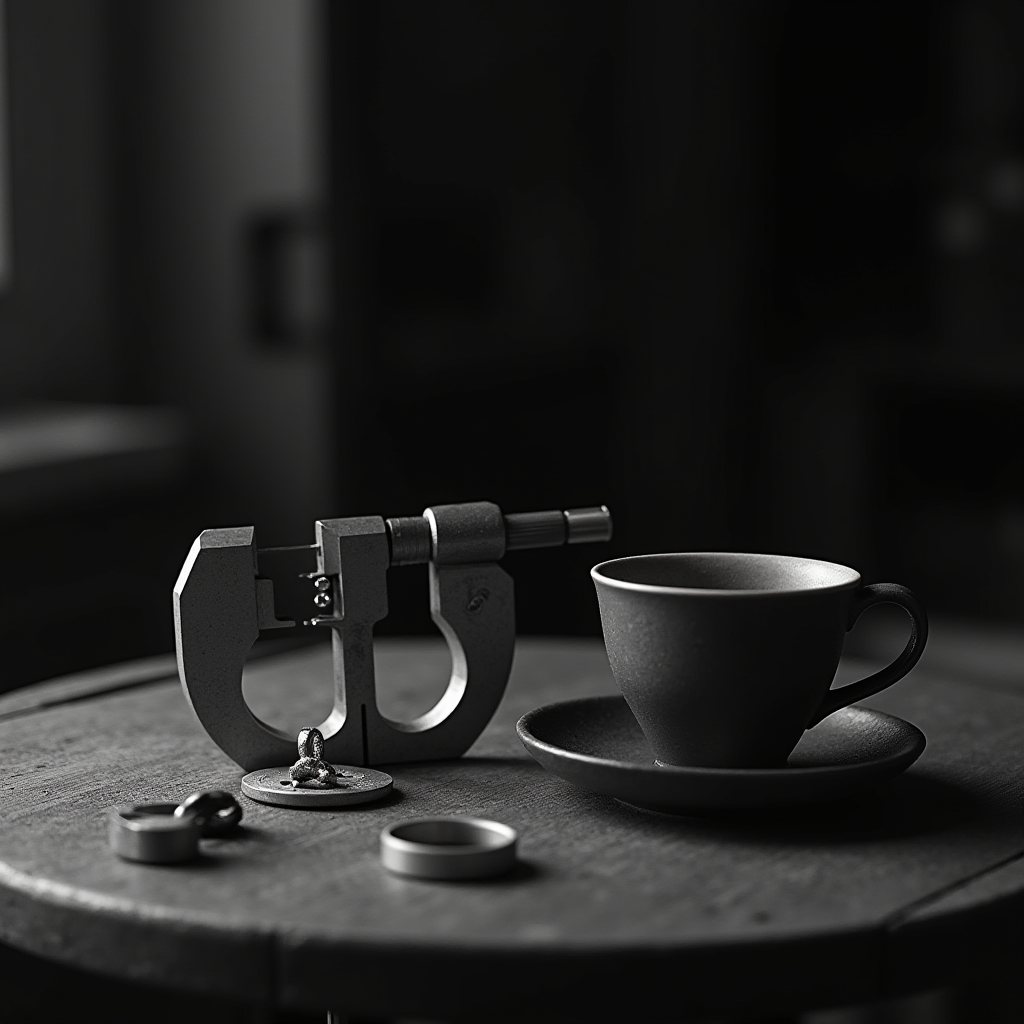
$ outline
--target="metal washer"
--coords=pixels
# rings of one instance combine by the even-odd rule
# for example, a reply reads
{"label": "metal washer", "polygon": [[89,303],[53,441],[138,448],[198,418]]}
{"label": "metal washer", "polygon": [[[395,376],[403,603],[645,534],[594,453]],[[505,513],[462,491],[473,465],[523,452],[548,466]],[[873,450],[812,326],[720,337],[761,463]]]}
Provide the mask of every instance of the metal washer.
{"label": "metal washer", "polygon": [[297,808],[325,808],[347,806],[379,800],[393,792],[393,778],[387,773],[364,767],[333,765],[339,775],[338,784],[329,788],[294,788],[289,772],[290,766],[272,767],[251,772],[242,778],[241,793],[253,800],[273,805]]}
{"label": "metal washer", "polygon": [[393,872],[421,878],[447,881],[490,877],[508,872],[516,863],[517,832],[509,826],[492,820],[458,816],[412,818],[387,826],[380,834],[380,855],[384,867]]}
{"label": "metal washer", "polygon": [[141,863],[160,864],[172,864],[186,862],[198,857],[198,843],[202,833],[202,824],[194,817],[174,817],[177,804],[173,803],[122,804],[108,810],[108,838],[111,849],[121,858]]}

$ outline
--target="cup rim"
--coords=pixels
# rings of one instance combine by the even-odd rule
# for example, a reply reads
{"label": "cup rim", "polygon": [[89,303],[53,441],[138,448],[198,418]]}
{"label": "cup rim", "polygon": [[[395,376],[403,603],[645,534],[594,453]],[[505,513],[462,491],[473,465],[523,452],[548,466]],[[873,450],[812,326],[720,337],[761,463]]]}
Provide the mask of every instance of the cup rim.
{"label": "cup rim", "polygon": [[[837,592],[855,587],[860,583],[861,574],[851,567],[825,560],[785,554],[744,552],[694,551],[690,552],[664,552],[625,556],[604,561],[591,568],[591,576],[594,581],[617,589],[639,593],[742,599],[754,597],[784,598],[802,595]],[[603,570],[612,565],[669,557],[705,556],[736,559],[759,559],[825,566],[841,571],[849,577],[841,582],[818,586],[812,585],[781,589],[725,589],[694,587],[681,587],[626,581],[605,575]]]}

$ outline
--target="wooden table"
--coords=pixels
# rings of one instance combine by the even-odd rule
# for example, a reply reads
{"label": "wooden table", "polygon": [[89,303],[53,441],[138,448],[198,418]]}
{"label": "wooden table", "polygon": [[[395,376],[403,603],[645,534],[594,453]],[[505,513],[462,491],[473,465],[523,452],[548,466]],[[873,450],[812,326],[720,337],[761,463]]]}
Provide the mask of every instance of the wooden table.
{"label": "wooden table", "polygon": [[[0,744],[4,766],[0,839],[0,939],[30,952],[117,976],[297,1010],[341,1009],[360,1016],[489,1020],[631,1019],[845,1005],[1018,969],[1024,958],[1024,830],[1023,826],[1024,676],[943,676],[934,659],[869,704],[914,721],[929,737],[926,753],[908,773],[871,797],[789,817],[681,819],[645,813],[572,787],[542,770],[525,753],[513,731],[517,718],[540,703],[615,690],[600,643],[589,641],[521,640],[506,702],[468,756],[455,762],[394,767],[397,794],[384,803],[320,813],[276,808],[245,801],[244,831],[236,838],[207,842],[203,861],[174,868],[120,862],[107,849],[105,811],[113,803],[182,797],[202,788],[237,788],[241,772],[207,739],[186,705],[170,659],[155,659],[28,688],[0,699]],[[388,822],[423,814],[467,814],[495,818],[520,830],[522,864],[505,879],[459,883],[426,882],[387,874],[378,860],[378,832]],[[322,718],[330,704],[329,651],[318,647],[260,659],[247,668],[246,697],[260,715],[292,730]],[[422,711],[445,677],[446,651],[429,640],[379,643],[382,710],[395,716]],[[863,665],[843,664],[842,676],[862,674]]]}

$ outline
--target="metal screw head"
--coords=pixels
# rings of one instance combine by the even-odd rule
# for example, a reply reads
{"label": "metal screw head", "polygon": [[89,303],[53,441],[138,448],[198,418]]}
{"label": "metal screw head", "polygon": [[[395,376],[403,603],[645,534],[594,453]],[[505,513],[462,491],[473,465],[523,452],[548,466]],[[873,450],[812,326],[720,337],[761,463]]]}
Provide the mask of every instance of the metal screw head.
{"label": "metal screw head", "polygon": [[327,608],[331,603],[331,597],[329,593],[323,592],[319,592],[315,594],[313,601],[316,607],[322,609]]}
{"label": "metal screw head", "polygon": [[330,588],[330,581],[326,576],[321,576],[315,579],[314,584],[318,591],[328,591]]}

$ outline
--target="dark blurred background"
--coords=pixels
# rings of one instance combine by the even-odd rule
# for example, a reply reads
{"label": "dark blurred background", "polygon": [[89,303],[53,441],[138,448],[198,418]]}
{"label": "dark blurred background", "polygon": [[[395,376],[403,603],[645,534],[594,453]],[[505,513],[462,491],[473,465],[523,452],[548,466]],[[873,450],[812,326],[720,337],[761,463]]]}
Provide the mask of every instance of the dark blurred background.
{"label": "dark blurred background", "polygon": [[[0,688],[173,649],[170,591],[194,537],[205,527],[255,524],[260,546],[311,543],[317,517],[412,514],[435,502],[490,499],[509,512],[608,503],[617,523],[611,545],[510,554],[521,633],[597,634],[599,620],[587,568],[607,556],[662,550],[766,550],[852,563],[869,581],[896,580],[917,590],[938,620],[1020,626],[1024,620],[1024,466],[1024,3],[992,0],[896,3],[747,0],[644,2],[488,0],[0,0]],[[429,631],[425,571],[394,571],[388,632]],[[34,959],[4,950],[9,973],[52,1005],[56,983]],[[194,1018],[194,1005],[137,991],[152,1019]],[[78,1002],[110,1005],[110,988],[70,970]]]}
{"label": "dark blurred background", "polygon": [[[597,634],[599,624],[587,568],[606,556],[660,550],[768,550],[824,557],[915,588],[936,615],[1015,623],[1024,611],[1024,477],[1019,446],[1024,388],[1024,5],[1005,2],[555,2],[236,0],[8,0],[3,6],[0,190],[0,688],[173,648],[170,591],[193,538],[203,527],[254,524],[260,546],[311,543],[314,519],[357,514],[411,515],[436,502],[490,499],[508,512],[608,503],[616,518],[612,545],[510,554],[521,632]],[[425,571],[392,572],[390,632],[429,630]]]}

